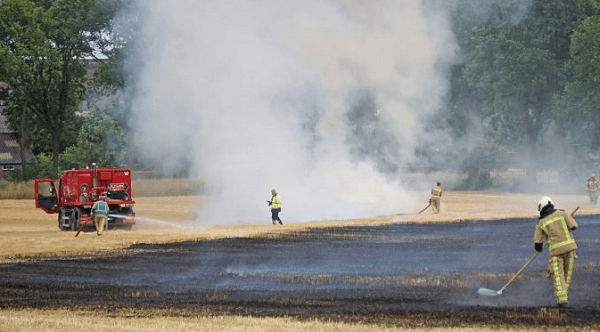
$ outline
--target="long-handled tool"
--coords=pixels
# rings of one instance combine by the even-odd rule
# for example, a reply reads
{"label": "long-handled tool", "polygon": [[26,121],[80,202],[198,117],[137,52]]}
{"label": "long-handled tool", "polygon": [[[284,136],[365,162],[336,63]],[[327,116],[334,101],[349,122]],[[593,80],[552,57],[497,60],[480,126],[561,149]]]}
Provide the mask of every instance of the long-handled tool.
{"label": "long-handled tool", "polygon": [[419,214],[421,213],[431,206],[432,202],[431,204],[431,200],[430,200],[428,205],[422,210],[417,213]]}
{"label": "long-handled tool", "polygon": [[[477,292],[481,295],[488,296],[497,296],[501,295],[504,290],[522,273],[525,269],[541,252],[542,251],[538,252],[535,252],[527,261],[500,290],[492,290],[485,288],[479,288]],[[579,206],[577,206],[571,214],[571,216],[573,216],[579,208]]]}
{"label": "long-handled tool", "polygon": [[504,290],[522,273],[525,269],[540,253],[541,252],[535,252],[519,270],[513,276],[500,290],[492,290],[485,288],[479,288],[477,292],[481,295],[490,296],[496,296],[501,295]]}

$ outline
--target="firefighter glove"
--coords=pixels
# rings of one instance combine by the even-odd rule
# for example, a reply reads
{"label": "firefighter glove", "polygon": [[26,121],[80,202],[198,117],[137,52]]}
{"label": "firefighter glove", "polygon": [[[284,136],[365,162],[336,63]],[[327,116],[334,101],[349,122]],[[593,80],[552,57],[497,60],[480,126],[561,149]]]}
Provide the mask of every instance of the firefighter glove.
{"label": "firefighter glove", "polygon": [[268,205],[271,206],[272,202],[271,201],[267,201]]}
{"label": "firefighter glove", "polygon": [[543,243],[536,243],[534,244],[534,248],[537,252],[541,252],[543,249]]}

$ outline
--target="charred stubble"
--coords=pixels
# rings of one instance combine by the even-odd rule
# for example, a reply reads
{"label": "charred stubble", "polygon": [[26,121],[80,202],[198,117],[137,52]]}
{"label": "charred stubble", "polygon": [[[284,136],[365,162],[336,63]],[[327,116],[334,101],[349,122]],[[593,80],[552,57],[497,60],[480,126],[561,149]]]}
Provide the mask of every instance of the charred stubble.
{"label": "charred stubble", "polygon": [[[463,274],[421,272],[402,275],[378,275],[292,274],[263,271],[244,274],[219,267],[221,263],[203,264],[208,271],[198,272],[202,277],[191,277],[197,284],[185,286],[161,283],[143,276],[154,269],[170,269],[175,276],[190,272],[183,267],[190,265],[190,253],[218,255],[227,266],[234,266],[234,254],[250,254],[262,248],[272,249],[287,246],[298,249],[291,250],[300,256],[302,244],[320,245],[320,250],[335,250],[329,245],[340,239],[372,239],[378,236],[370,231],[330,229],[311,230],[277,238],[242,238],[157,245],[149,244],[132,246],[126,253],[95,259],[62,259],[36,260],[0,266],[1,274],[0,301],[2,308],[29,308],[103,311],[107,316],[124,317],[151,317],[160,316],[189,317],[209,315],[236,315],[256,317],[288,317],[357,323],[370,323],[402,327],[522,326],[557,326],[580,327],[597,326],[598,305],[593,302],[585,302],[565,313],[545,306],[485,306],[457,300],[476,289]],[[579,283],[591,282],[595,276],[595,264],[587,264],[578,269],[576,277]],[[505,274],[485,276],[487,282],[504,280]],[[267,278],[268,286],[258,287]],[[229,282],[228,286],[223,286],[224,279]]]}

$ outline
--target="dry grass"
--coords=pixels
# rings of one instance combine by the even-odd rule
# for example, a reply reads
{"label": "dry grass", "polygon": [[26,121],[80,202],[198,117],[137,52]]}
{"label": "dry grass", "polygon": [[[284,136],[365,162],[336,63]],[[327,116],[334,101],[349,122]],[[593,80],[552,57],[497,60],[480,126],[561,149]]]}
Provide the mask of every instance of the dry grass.
{"label": "dry grass", "polygon": [[203,188],[203,184],[201,181],[192,179],[136,179],[132,181],[132,193],[133,197],[146,197],[169,196],[178,196],[185,195],[183,196],[196,195],[202,192]]}
{"label": "dry grass", "polygon": [[417,332],[432,331],[436,332],[515,331],[563,331],[558,328],[505,328],[473,327],[400,329],[391,327],[367,324],[353,324],[337,322],[326,322],[314,320],[306,321],[299,321],[292,318],[258,318],[234,316],[165,317],[128,317],[122,314],[112,317],[103,312],[98,313],[82,311],[50,310],[15,310],[11,309],[0,311],[0,332],[8,331],[33,332],[45,331],[68,332],[82,331],[93,332],[115,331],[132,332],[144,331],[148,332],[195,331],[265,331],[300,331],[344,331],[355,332],[378,331],[410,331]]}
{"label": "dry grass", "polygon": [[429,287],[442,286],[449,286],[457,288],[465,288],[469,285],[457,278],[456,275],[428,276],[402,276],[384,277],[362,276],[345,276],[323,275],[299,275],[277,274],[247,273],[245,275],[246,278],[263,278],[267,276],[272,279],[279,280],[286,283],[301,284],[311,284],[316,285],[345,283],[354,285],[359,284],[372,284],[400,286],[425,286]]}
{"label": "dry grass", "polygon": [[[201,181],[192,179],[169,179],[154,178],[150,179],[138,179],[132,180],[132,190],[134,198],[143,197],[172,196],[178,196],[182,195],[187,196],[192,195],[196,195],[202,192],[203,188],[203,184]],[[24,181],[18,182],[0,181],[0,200],[7,199],[34,199],[34,186],[33,181]]]}
{"label": "dry grass", "polygon": [[14,182],[4,181],[0,181],[0,199],[34,199],[34,188],[33,181]]}
{"label": "dry grass", "polygon": [[[61,255],[76,255],[100,253],[122,249],[136,243],[162,243],[230,237],[265,236],[272,237],[314,227],[326,227],[380,225],[398,223],[454,222],[470,220],[521,219],[534,218],[538,195],[507,194],[488,192],[446,192],[442,202],[442,212],[434,215],[430,209],[420,214],[414,212],[368,219],[331,220],[295,223],[291,220],[284,225],[275,227],[268,223],[260,224],[247,224],[201,227],[189,227],[189,223],[198,207],[209,198],[197,196],[141,197],[136,199],[135,213],[141,218],[133,231],[119,230],[110,231],[102,237],[98,237],[93,233],[81,233],[76,239],[73,232],[60,231],[57,226],[57,214],[48,214],[36,208],[33,200],[0,200],[0,261],[11,260],[34,257],[49,257]],[[554,201],[561,207],[569,211],[580,204],[577,216],[600,214],[600,207],[587,204],[587,198],[583,196],[553,196]]]}

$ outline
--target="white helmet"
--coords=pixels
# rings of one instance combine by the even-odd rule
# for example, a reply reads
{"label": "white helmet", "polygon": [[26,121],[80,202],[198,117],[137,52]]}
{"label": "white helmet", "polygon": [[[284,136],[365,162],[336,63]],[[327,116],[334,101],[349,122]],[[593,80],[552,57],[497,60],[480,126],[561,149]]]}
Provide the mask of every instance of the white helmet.
{"label": "white helmet", "polygon": [[539,200],[538,205],[538,211],[540,211],[546,206],[549,204],[550,204],[554,205],[552,200],[551,198],[547,196],[544,196]]}

